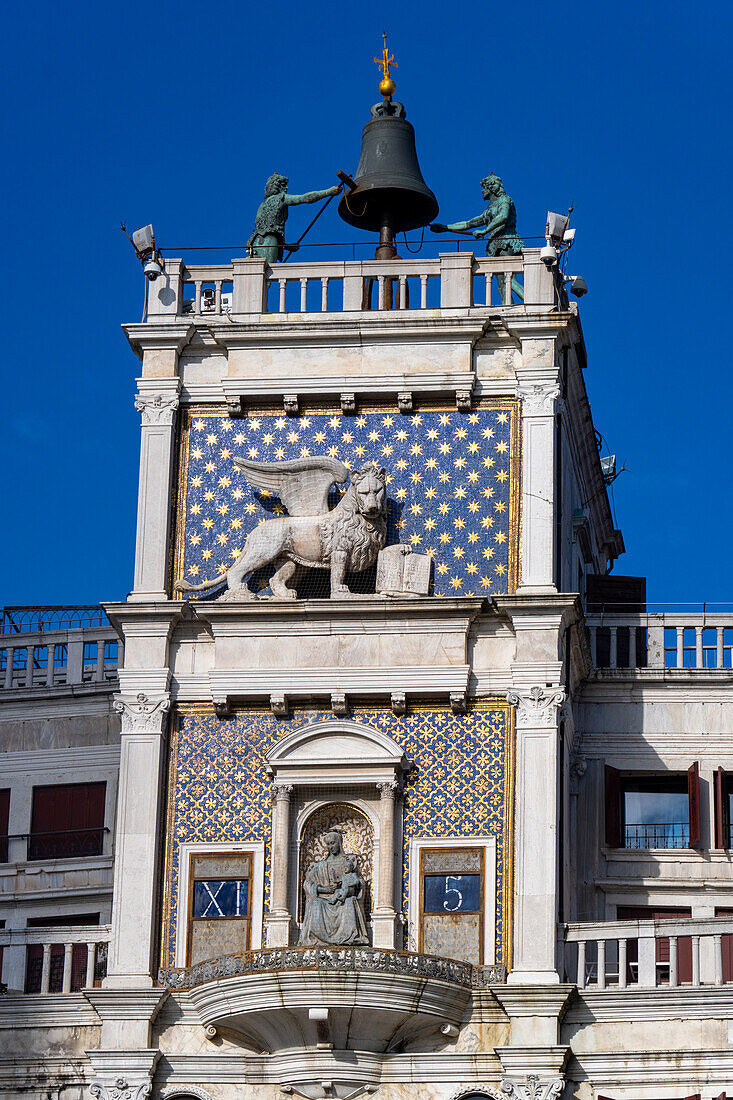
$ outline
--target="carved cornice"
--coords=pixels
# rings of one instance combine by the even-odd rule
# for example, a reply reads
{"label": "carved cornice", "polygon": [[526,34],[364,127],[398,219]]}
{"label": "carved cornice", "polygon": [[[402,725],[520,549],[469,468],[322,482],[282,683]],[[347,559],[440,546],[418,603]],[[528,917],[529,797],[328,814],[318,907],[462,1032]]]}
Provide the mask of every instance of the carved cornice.
{"label": "carved cornice", "polygon": [[520,729],[529,728],[548,728],[555,725],[557,721],[557,712],[566,697],[563,689],[546,689],[539,686],[534,686],[528,689],[510,690],[506,696],[507,702],[511,705],[516,707],[516,715],[517,725]]}
{"label": "carved cornice", "polygon": [[165,716],[170,707],[170,698],[168,694],[152,698],[140,691],[136,696],[118,695],[114,701],[114,708],[122,717],[122,734],[162,733],[164,726]]}
{"label": "carved cornice", "polygon": [[142,427],[163,425],[172,426],[179,403],[179,396],[170,394],[156,393],[154,394],[137,394],[135,400],[135,407],[142,415]]}

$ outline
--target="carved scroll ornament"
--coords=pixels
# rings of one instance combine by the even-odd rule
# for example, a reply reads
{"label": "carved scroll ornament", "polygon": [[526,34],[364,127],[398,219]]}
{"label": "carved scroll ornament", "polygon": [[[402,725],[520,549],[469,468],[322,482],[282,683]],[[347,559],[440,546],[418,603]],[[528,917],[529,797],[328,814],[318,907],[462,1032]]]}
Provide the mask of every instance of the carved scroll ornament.
{"label": "carved scroll ornament", "polygon": [[565,699],[565,693],[563,689],[545,689],[539,686],[534,686],[527,690],[512,690],[507,693],[506,698],[508,703],[516,707],[517,724],[519,728],[529,728],[548,727],[555,724],[557,711]]}

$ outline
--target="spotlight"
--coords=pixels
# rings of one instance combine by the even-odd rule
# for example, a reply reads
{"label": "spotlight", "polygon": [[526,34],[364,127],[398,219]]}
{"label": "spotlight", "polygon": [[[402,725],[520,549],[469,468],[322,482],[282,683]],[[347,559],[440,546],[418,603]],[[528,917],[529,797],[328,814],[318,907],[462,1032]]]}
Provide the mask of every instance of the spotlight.
{"label": "spotlight", "polygon": [[546,232],[547,237],[554,241],[562,241],[569,224],[569,216],[548,211],[547,217]]}

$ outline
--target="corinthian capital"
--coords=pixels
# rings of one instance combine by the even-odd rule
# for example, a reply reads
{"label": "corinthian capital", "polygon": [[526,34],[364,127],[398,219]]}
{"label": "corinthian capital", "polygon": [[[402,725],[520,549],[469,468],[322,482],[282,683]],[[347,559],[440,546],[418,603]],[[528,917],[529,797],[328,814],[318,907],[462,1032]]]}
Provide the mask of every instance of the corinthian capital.
{"label": "corinthian capital", "polygon": [[560,385],[556,382],[542,384],[538,383],[519,384],[518,395],[522,402],[522,411],[524,416],[535,416],[552,415],[556,410],[556,402],[560,395]]}
{"label": "corinthian capital", "polygon": [[116,695],[114,702],[114,708],[122,717],[122,734],[153,733],[162,733],[166,713],[170,707],[170,699],[168,695],[151,697],[142,692],[135,695]]}
{"label": "corinthian capital", "polygon": [[553,1100],[560,1095],[564,1087],[564,1082],[562,1078],[556,1078],[543,1082],[537,1074],[527,1075],[526,1084],[519,1084],[508,1078],[503,1079],[498,1090],[488,1089],[494,1100]]}
{"label": "corinthian capital", "polygon": [[506,697],[508,703],[516,707],[517,724],[519,728],[533,728],[550,727],[556,723],[558,709],[562,704],[565,698],[565,693],[563,689],[545,689],[539,686],[534,686],[528,689],[521,689],[508,691]]}
{"label": "corinthian capital", "polygon": [[165,425],[169,426],[173,424],[175,413],[179,405],[179,398],[175,395],[156,393],[158,394],[138,394],[135,399],[135,409],[142,413],[142,426]]}
{"label": "corinthian capital", "polygon": [[91,1094],[98,1100],[143,1100],[150,1095],[152,1087],[149,1079],[140,1083],[130,1084],[126,1077],[120,1076],[108,1083],[93,1083],[90,1087]]}

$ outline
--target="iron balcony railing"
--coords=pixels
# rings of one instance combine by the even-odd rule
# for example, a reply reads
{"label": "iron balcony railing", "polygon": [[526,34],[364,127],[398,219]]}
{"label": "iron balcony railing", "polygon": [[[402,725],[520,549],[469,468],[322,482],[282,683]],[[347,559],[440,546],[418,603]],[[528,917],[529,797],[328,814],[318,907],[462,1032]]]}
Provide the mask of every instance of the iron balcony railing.
{"label": "iron balcony railing", "polygon": [[110,830],[106,827],[32,833],[27,836],[27,857],[28,861],[101,855],[103,851],[104,834]]}
{"label": "iron balcony railing", "polygon": [[17,634],[78,629],[108,625],[107,617],[100,605],[60,606],[29,606],[7,607],[0,609],[0,634]]}
{"label": "iron balcony railing", "polygon": [[624,847],[628,849],[683,849],[689,847],[689,823],[685,822],[681,823],[627,823],[624,827]]}
{"label": "iron balcony railing", "polygon": [[43,607],[7,608],[0,610],[0,692],[16,689],[48,689],[66,685],[116,683],[118,666],[122,663],[122,644],[101,607],[95,605],[86,607]]}

